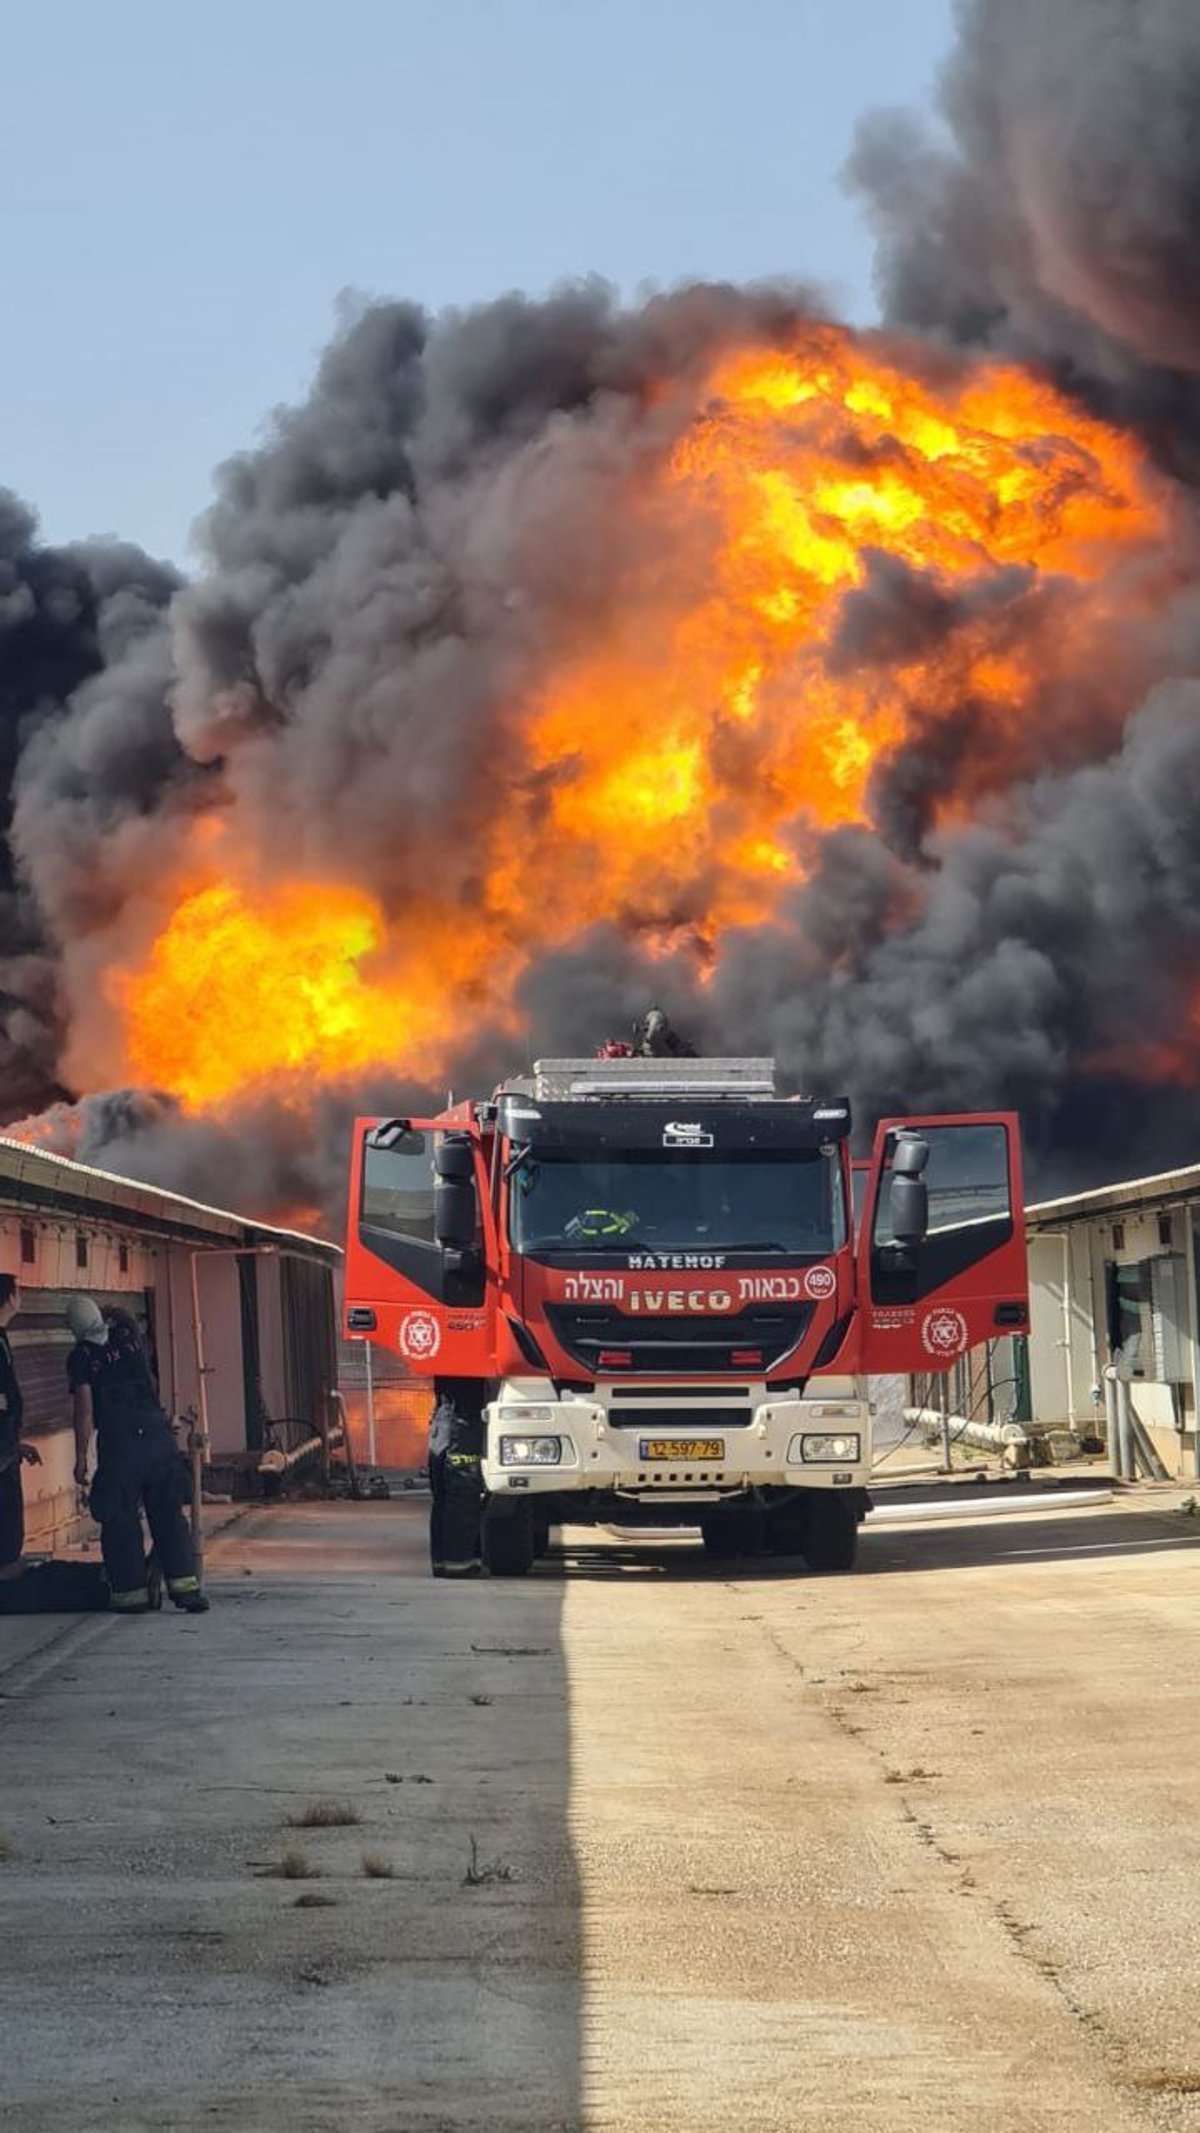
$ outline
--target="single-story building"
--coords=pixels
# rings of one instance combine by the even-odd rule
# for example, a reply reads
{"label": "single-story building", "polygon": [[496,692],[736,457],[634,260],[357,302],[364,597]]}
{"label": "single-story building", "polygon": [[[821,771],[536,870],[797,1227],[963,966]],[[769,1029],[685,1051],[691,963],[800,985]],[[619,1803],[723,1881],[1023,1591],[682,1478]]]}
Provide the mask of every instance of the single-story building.
{"label": "single-story building", "polygon": [[132,1312],[146,1334],[167,1413],[185,1420],[200,1404],[199,1360],[203,1358],[213,1461],[263,1448],[273,1424],[304,1423],[313,1431],[327,1427],[337,1389],[336,1275],[342,1256],[335,1245],[93,1168],[30,1144],[0,1136],[0,1270],[17,1275],[21,1290],[20,1311],[9,1331],[25,1406],[25,1433],[42,1454],[42,1465],[23,1469],[29,1547],[58,1546],[78,1531],[66,1362],[71,1340],[62,1314],[66,1295],[79,1290]]}
{"label": "single-story building", "polygon": [[1114,1363],[1129,1385],[1133,1412],[1171,1479],[1200,1476],[1200,1434],[1196,1428],[1200,1379],[1200,1313],[1197,1300],[1197,1229],[1200,1224],[1200,1165],[1193,1166],[1032,1205],[1026,1209],[1030,1275],[1029,1398],[1037,1424],[1105,1438],[1104,1370]]}

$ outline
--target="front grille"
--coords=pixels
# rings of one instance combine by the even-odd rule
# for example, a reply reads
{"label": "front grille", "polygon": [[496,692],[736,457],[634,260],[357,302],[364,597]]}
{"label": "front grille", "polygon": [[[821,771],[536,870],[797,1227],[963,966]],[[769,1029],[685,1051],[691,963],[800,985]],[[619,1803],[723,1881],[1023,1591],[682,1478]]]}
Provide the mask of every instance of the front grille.
{"label": "front grille", "polygon": [[[814,1304],[806,1303],[789,1309],[759,1308],[722,1316],[663,1316],[650,1319],[632,1318],[602,1307],[576,1307],[550,1303],[546,1308],[548,1322],[562,1348],[596,1377],[640,1373],[663,1376],[696,1375],[734,1371],[744,1380],[749,1369],[746,1350],[762,1356],[753,1366],[755,1376],[768,1372],[787,1358],[800,1343],[813,1315]],[[615,1363],[613,1354],[629,1355],[629,1362]]]}
{"label": "front grille", "polygon": [[[678,1386],[673,1385],[660,1386],[614,1387],[613,1399],[623,1405],[626,1401],[637,1400],[671,1402],[678,1401],[681,1396]],[[743,1394],[749,1399],[749,1388],[744,1384],[732,1386],[725,1382],[715,1385],[689,1384],[685,1394],[689,1402],[710,1398],[730,1400]]]}
{"label": "front grille", "polygon": [[609,1411],[609,1424],[622,1428],[636,1428],[662,1436],[677,1430],[693,1437],[714,1432],[749,1427],[754,1414],[750,1407],[715,1406],[671,1407],[622,1403]]}

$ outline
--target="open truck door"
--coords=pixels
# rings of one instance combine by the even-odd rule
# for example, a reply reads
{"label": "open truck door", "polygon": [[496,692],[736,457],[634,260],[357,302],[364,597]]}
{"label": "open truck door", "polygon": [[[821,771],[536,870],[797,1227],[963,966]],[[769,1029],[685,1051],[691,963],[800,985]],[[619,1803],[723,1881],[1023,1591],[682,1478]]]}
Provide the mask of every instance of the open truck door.
{"label": "open truck door", "polygon": [[345,1276],[345,1325],[347,1333],[396,1352],[415,1375],[485,1377],[489,1374],[490,1310],[484,1228],[488,1215],[478,1138],[445,1120],[376,1119],[355,1121],[351,1165]]}
{"label": "open truck door", "polygon": [[977,1343],[1029,1330],[1028,1283],[1019,1126],[1015,1113],[885,1119],[877,1128],[858,1230],[858,1273],[862,1312],[861,1369],[870,1374],[944,1372]]}

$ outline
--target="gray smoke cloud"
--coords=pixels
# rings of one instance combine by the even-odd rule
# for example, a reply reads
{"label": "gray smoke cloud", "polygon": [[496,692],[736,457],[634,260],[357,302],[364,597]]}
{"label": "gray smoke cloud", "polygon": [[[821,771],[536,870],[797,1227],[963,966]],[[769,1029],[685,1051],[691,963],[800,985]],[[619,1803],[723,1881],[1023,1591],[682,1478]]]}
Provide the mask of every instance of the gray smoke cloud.
{"label": "gray smoke cloud", "polygon": [[[543,1052],[589,1050],[658,1001],[709,1050],[773,1050],[794,1087],[850,1092],[859,1113],[1015,1105],[1023,1111],[1036,1182],[1047,1189],[1198,1155],[1190,1007],[1200,970],[1200,263],[1200,15],[1188,0],[963,0],[934,128],[900,113],[865,120],[849,173],[875,220],[888,358],[929,372],[998,351],[1045,368],[1069,394],[1136,428],[1176,485],[1181,513],[1171,595],[1148,603],[1113,580],[1114,624],[1090,675],[1058,657],[1071,619],[1071,587],[1033,571],[991,567],[955,583],[879,552],[843,604],[826,667],[835,683],[951,655],[962,634],[982,629],[996,654],[1037,652],[1038,681],[1011,721],[963,691],[912,711],[904,741],[875,765],[866,824],[817,837],[802,816],[788,830],[806,870],[768,922],[705,943],[709,881],[655,881],[525,969],[502,1031],[481,1002],[462,997],[445,1075],[462,1094]],[[200,812],[221,811],[264,884],[283,871],[363,883],[400,933],[431,883],[464,929],[478,921],[482,851],[501,812],[517,840],[534,831],[569,764],[538,770],[526,759],[520,715],[555,671],[627,613],[631,588],[688,586],[698,564],[687,529],[640,521],[627,499],[696,413],[696,384],[729,345],[786,343],[814,312],[803,289],[691,288],[630,309],[591,281],[537,303],[519,297],[435,319],[407,302],[347,311],[305,401],[218,473],[192,584],[115,545],[48,550],[15,500],[0,498],[0,777],[6,812],[0,979],[0,1103],[10,1118],[57,1097],[41,1130],[87,1160],[261,1211],[338,1219],[348,1121],[356,1109],[425,1108],[445,1097],[396,1073],[314,1088],[307,1109],[251,1098],[229,1119],[196,1117],[154,1090],[71,1098],[122,1070],[103,973],[145,946],[149,887],[170,878]],[[761,775],[753,734],[724,732],[713,751],[724,807]],[[947,791],[960,802],[954,827],[937,826]]]}
{"label": "gray smoke cloud", "polygon": [[1200,214],[1200,169],[1195,118],[1200,91],[1200,17],[1190,0],[959,0],[957,44],[943,72],[939,101],[948,139],[905,113],[874,114],[863,121],[848,176],[870,207],[879,239],[878,282],[887,317],[973,347],[989,346],[1047,362],[1095,396],[1165,418],[1196,408],[1193,380],[1200,371],[1200,267],[1193,238]]}

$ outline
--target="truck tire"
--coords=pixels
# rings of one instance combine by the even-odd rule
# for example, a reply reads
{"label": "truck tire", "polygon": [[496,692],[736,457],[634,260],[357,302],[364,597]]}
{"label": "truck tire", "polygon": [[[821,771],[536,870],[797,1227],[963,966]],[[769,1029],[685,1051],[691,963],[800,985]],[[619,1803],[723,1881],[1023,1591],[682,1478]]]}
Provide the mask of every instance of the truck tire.
{"label": "truck tire", "polygon": [[549,1517],[535,1514],[533,1521],[533,1548],[535,1560],[540,1560],[549,1551],[552,1527]]}
{"label": "truck tire", "polygon": [[780,1558],[799,1558],[804,1556],[807,1525],[806,1504],[783,1504],[769,1513],[767,1525],[768,1548],[771,1555]]}
{"label": "truck tire", "polygon": [[854,1499],[829,1492],[810,1499],[803,1543],[803,1553],[810,1570],[819,1574],[836,1574],[848,1572],[854,1567],[857,1548],[858,1506]]}
{"label": "truck tire", "polygon": [[532,1511],[523,1505],[517,1512],[498,1515],[490,1509],[483,1520],[482,1541],[482,1557],[486,1570],[494,1577],[519,1577],[529,1575],[535,1559],[535,1532]]}
{"label": "truck tire", "polygon": [[718,1560],[728,1560],[761,1554],[763,1545],[763,1528],[761,1512],[753,1505],[740,1505],[708,1513],[701,1521],[701,1535],[706,1554]]}

